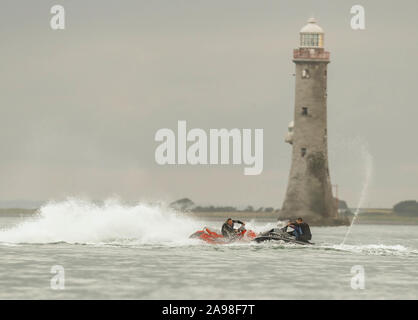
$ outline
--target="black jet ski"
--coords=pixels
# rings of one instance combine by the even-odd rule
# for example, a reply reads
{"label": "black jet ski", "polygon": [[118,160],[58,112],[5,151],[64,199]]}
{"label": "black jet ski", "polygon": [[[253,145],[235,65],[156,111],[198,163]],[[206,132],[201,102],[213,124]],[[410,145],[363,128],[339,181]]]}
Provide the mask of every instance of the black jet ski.
{"label": "black jet ski", "polygon": [[302,241],[296,240],[296,238],[288,233],[283,229],[277,228],[275,228],[268,231],[260,233],[257,237],[256,237],[252,240],[258,242],[271,241],[282,241],[284,242],[297,244],[304,245],[312,245],[314,244],[308,241]]}

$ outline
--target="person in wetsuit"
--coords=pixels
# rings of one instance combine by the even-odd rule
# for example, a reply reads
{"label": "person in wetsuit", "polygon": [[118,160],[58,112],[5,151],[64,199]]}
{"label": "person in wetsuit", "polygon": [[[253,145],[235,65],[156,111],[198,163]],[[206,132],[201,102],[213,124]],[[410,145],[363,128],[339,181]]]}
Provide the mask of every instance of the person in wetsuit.
{"label": "person in wetsuit", "polygon": [[224,224],[223,223],[221,231],[224,238],[233,239],[237,236],[238,230],[234,229],[234,223],[238,223],[242,225],[243,226],[246,224],[238,220],[233,220],[230,218],[228,218]]}
{"label": "person in wetsuit", "polygon": [[296,240],[300,241],[307,242],[312,239],[312,236],[309,225],[305,222],[304,222],[302,218],[298,218],[297,217],[296,222],[289,222],[286,227],[286,228],[290,226],[295,230],[291,232],[288,232],[288,234],[295,236]]}

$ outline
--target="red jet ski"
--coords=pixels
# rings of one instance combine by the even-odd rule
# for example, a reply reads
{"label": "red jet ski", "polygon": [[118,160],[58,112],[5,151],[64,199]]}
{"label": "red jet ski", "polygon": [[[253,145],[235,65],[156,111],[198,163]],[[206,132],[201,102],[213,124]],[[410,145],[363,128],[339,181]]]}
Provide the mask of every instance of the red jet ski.
{"label": "red jet ski", "polygon": [[221,234],[215,232],[206,227],[201,230],[194,232],[189,238],[195,239],[199,239],[211,244],[224,244],[236,242],[248,242],[256,238],[257,234],[251,230],[247,230],[243,227],[239,228],[235,237],[231,239],[232,238],[226,238]]}

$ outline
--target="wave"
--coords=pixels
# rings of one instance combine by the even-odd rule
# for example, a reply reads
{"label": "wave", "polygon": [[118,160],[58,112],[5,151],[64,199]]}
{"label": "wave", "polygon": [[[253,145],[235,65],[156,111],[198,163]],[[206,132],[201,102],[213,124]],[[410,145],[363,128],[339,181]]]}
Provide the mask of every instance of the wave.
{"label": "wave", "polygon": [[50,202],[40,208],[36,216],[21,223],[12,228],[0,231],[0,243],[34,243],[39,244],[60,242],[86,244],[116,243],[126,244],[130,243],[145,244],[186,241],[189,235],[199,228],[198,222],[165,206],[144,204],[128,205],[121,204],[118,200],[108,200],[101,205],[95,204],[91,202],[77,199],[70,199],[60,202]]}
{"label": "wave", "polygon": [[339,244],[337,245],[321,246],[321,248],[332,250],[342,251],[359,254],[374,255],[383,255],[381,256],[390,255],[396,255],[403,256],[414,255],[418,255],[418,250],[411,249],[402,245],[388,245],[378,244],[356,245],[351,245]]}

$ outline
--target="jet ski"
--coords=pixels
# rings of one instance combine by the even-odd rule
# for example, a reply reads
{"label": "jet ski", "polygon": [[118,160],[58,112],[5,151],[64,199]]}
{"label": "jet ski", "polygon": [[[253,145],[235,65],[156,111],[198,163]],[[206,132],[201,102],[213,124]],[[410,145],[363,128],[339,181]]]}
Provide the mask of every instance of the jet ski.
{"label": "jet ski", "polygon": [[291,243],[303,245],[312,245],[314,244],[308,241],[302,241],[298,240],[293,236],[289,235],[284,229],[275,228],[268,231],[261,233],[254,238],[253,241],[257,242],[272,241],[282,241],[287,243]]}
{"label": "jet ski", "polygon": [[251,241],[257,237],[256,233],[251,230],[246,230],[242,225],[237,231],[236,237],[230,238],[226,238],[221,234],[209,229],[210,228],[205,227],[201,230],[195,232],[188,238],[195,239],[199,239],[211,244],[225,244],[237,242],[247,242]]}

